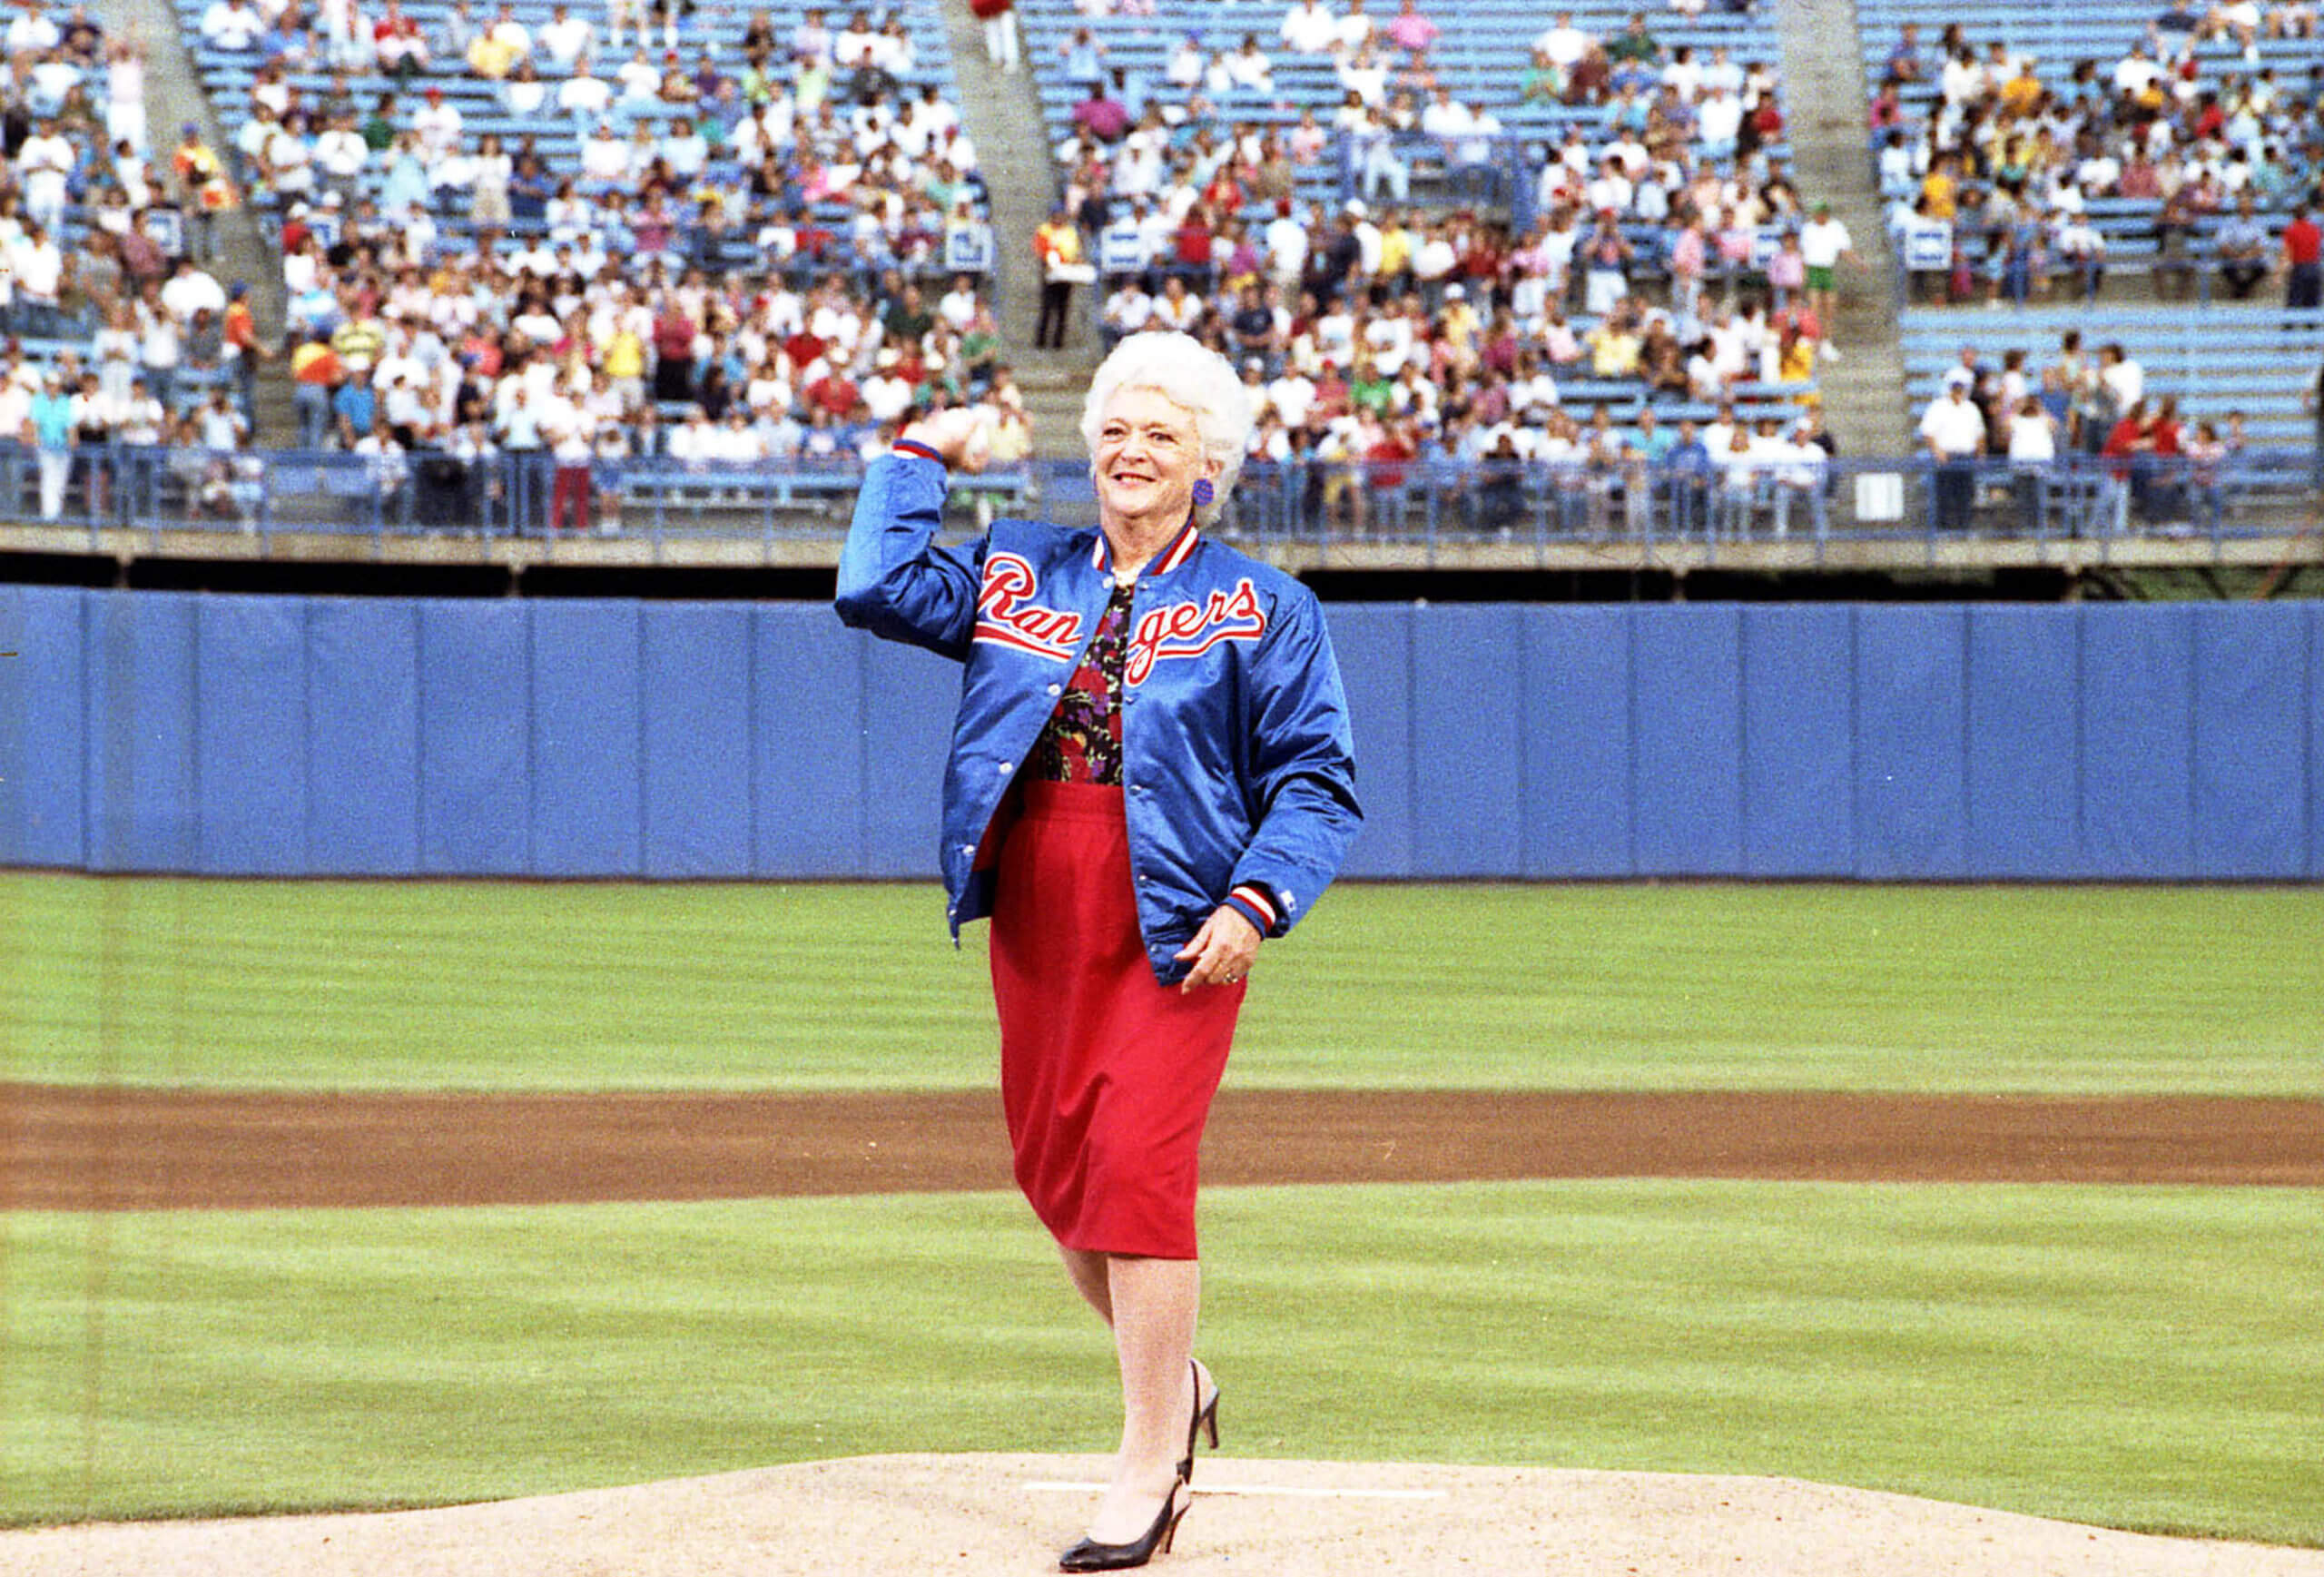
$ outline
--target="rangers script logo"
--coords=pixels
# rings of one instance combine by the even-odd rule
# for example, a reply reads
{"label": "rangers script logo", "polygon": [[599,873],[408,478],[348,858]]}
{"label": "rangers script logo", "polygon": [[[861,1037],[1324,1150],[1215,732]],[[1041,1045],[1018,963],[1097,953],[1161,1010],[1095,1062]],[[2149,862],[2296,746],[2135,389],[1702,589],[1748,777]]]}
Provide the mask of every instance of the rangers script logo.
{"label": "rangers script logo", "polygon": [[1079,647],[1082,622],[1079,614],[1043,606],[1029,600],[1038,588],[1033,567],[1025,558],[1010,553],[993,553],[986,560],[978,602],[979,617],[972,635],[973,641],[1001,645],[1061,661],[1071,661]]}
{"label": "rangers script logo", "polygon": [[1249,578],[1240,579],[1232,591],[1213,591],[1204,602],[1186,601],[1150,610],[1139,618],[1129,638],[1124,677],[1128,685],[1141,685],[1159,659],[1197,657],[1224,640],[1256,641],[1265,635],[1267,621]]}

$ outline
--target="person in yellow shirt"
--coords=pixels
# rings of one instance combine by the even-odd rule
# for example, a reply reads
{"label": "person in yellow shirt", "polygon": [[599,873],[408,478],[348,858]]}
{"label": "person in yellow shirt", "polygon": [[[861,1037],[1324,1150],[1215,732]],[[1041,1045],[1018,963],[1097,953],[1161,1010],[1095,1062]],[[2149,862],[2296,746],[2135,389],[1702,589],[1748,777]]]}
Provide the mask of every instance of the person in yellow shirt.
{"label": "person in yellow shirt", "polygon": [[365,316],[350,316],[332,334],[330,345],[343,370],[350,373],[367,373],[385,350],[385,336],[376,317]]}
{"label": "person in yellow shirt", "polygon": [[2029,57],[2020,59],[2017,74],[2003,84],[1998,95],[2003,118],[2009,120],[2021,119],[2034,113],[2044,91]]}
{"label": "person in yellow shirt", "polygon": [[479,33],[470,43],[465,54],[470,71],[477,75],[493,81],[500,81],[510,74],[523,52],[514,47],[512,41],[495,29]]}
{"label": "person in yellow shirt", "polygon": [[626,323],[616,326],[603,348],[600,367],[609,379],[625,411],[633,411],[645,401],[646,351],[643,340]]}
{"label": "person in yellow shirt", "polygon": [[1940,156],[1922,182],[1921,193],[1928,205],[1925,211],[1926,217],[1949,222],[1957,218],[1958,182],[1955,174],[1955,163],[1954,155],[1948,153]]}
{"label": "person in yellow shirt", "polygon": [[1394,211],[1381,232],[1381,251],[1377,276],[1382,281],[1393,281],[1410,271],[1417,240],[1403,212]]}
{"label": "person in yellow shirt", "polygon": [[1037,348],[1064,348],[1073,285],[1095,278],[1084,259],[1081,234],[1068,212],[1060,205],[1037,231],[1032,246],[1043,268],[1043,283],[1036,343]]}
{"label": "person in yellow shirt", "polygon": [[[1794,327],[1787,327],[1781,339],[1777,360],[1777,379],[1782,384],[1808,384],[1815,379],[1817,342]],[[1812,391],[1802,397],[1803,400],[1820,404],[1820,399]]]}
{"label": "person in yellow shirt", "polygon": [[1636,375],[1642,344],[1631,314],[1618,307],[1587,335],[1593,376],[1603,379],[1622,379]]}

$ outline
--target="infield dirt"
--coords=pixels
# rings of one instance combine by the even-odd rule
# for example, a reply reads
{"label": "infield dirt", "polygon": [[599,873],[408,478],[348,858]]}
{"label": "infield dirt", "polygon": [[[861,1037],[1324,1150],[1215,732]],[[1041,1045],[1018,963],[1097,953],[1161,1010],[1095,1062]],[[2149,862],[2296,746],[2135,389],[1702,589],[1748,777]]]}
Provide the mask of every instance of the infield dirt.
{"label": "infield dirt", "polygon": [[[794,1095],[606,1094],[296,1094],[0,1085],[0,1208],[104,1209],[374,1207],[674,1200],[1009,1188],[1012,1182],[999,1101],[993,1093]],[[1950,1097],[1798,1093],[1298,1092],[1227,1089],[1218,1097],[1204,1147],[1204,1179],[1209,1186],[1421,1182],[1610,1177],[1676,1177],[1914,1182],[2005,1181],[2312,1186],[2324,1184],[2324,1101],[2290,1099]]]}

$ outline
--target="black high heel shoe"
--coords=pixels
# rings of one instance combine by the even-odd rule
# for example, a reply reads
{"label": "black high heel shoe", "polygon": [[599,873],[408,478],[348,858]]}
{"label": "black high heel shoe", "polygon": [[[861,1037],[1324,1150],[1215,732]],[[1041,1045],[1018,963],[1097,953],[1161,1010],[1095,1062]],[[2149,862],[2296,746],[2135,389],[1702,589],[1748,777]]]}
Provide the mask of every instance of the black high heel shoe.
{"label": "black high heel shoe", "polygon": [[1201,1398],[1203,1371],[1190,1361],[1195,1399],[1186,1455],[1178,1465],[1179,1476],[1190,1484],[1197,1436],[1205,1436],[1215,1452],[1219,1444],[1216,1414],[1222,1389],[1215,1385],[1207,1405]]}
{"label": "black high heel shoe", "polygon": [[1085,1537],[1066,1550],[1059,1558],[1059,1571],[1066,1572],[1106,1572],[1145,1567],[1156,1553],[1170,1552],[1177,1526],[1191,1504],[1191,1489],[1183,1475],[1175,1481],[1154,1523],[1141,1538],[1129,1543],[1105,1544]]}

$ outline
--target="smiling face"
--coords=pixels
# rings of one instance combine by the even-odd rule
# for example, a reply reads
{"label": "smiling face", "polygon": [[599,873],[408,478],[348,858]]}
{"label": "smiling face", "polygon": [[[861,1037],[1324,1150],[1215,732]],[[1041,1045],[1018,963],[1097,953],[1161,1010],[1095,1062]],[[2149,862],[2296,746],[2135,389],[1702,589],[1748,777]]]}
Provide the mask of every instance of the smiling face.
{"label": "smiling face", "polygon": [[1175,530],[1192,507],[1192,490],[1197,478],[1216,474],[1217,465],[1204,453],[1193,412],[1151,389],[1122,388],[1109,398],[1100,422],[1093,466],[1100,510],[1108,527]]}

